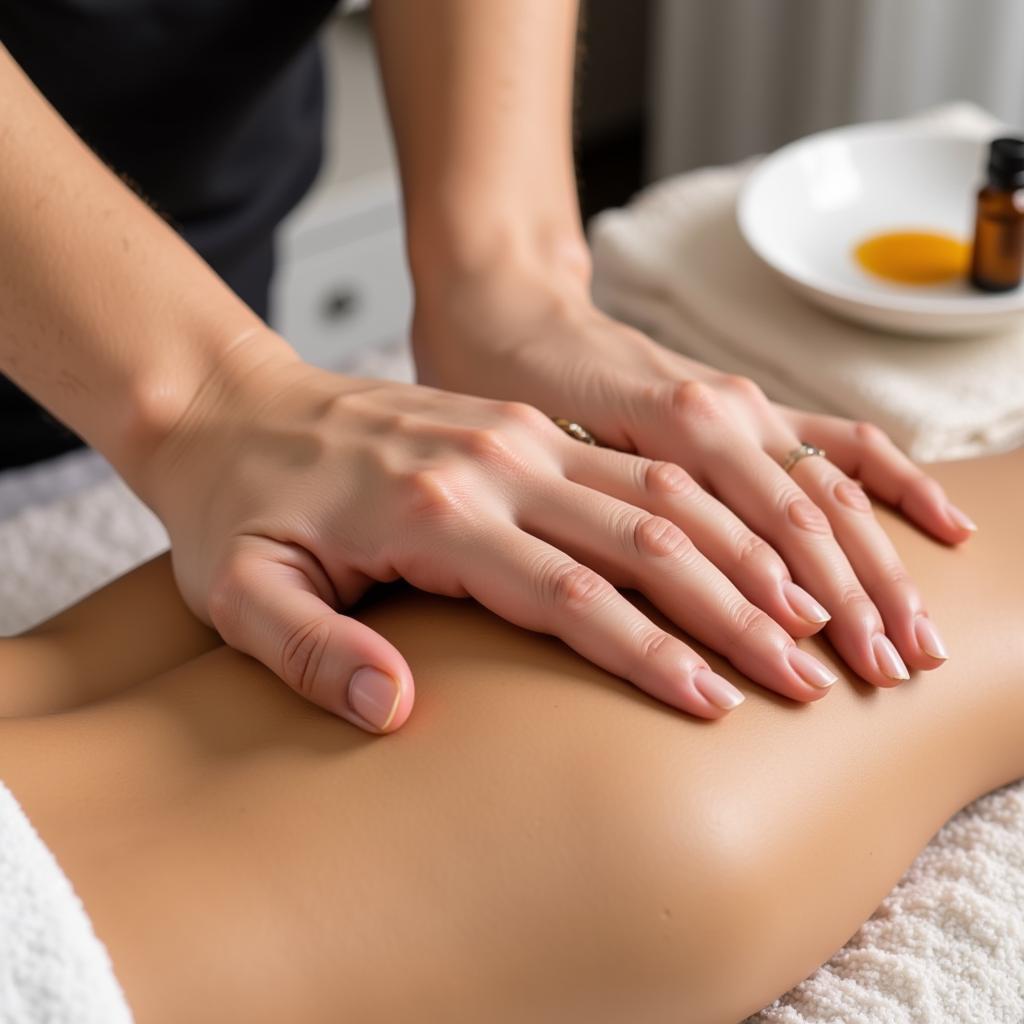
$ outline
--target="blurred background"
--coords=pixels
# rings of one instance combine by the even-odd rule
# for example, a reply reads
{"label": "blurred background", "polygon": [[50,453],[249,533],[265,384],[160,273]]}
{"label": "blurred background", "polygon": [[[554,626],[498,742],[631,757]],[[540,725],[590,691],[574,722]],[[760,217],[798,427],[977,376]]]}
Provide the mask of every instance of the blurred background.
{"label": "blurred background", "polygon": [[[948,101],[968,99],[1015,126],[1024,123],[1024,3],[1014,0],[583,0],[577,103],[577,157],[581,206],[585,219],[607,206],[624,204],[645,183],[698,166],[729,162],[773,149],[804,134],[844,123],[905,115]],[[360,12],[332,18],[322,31],[329,83],[328,157],[317,184],[281,230],[273,303],[273,322],[306,357],[321,365],[345,370],[358,357],[361,372],[412,379],[405,341],[412,296],[404,262],[398,184],[367,18]]]}

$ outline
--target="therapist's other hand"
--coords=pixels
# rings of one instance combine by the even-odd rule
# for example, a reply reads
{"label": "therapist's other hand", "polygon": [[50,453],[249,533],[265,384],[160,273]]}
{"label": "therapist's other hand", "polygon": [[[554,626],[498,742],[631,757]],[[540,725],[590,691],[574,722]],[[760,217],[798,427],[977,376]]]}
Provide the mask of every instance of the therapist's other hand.
{"label": "therapist's other hand", "polygon": [[152,458],[145,491],[170,532],[176,578],[189,605],[233,646],[256,657],[309,700],[372,732],[389,732],[403,725],[413,706],[413,678],[399,650],[369,627],[343,613],[376,581],[404,580],[440,595],[471,596],[512,623],[559,637],[580,654],[671,706],[705,718],[719,717],[742,700],[742,694],[711,670],[704,658],[620,595],[617,585],[639,589],[670,619],[769,689],[803,702],[821,697],[835,676],[791,639],[818,631],[825,613],[790,580],[781,559],[677,466],[581,444],[529,405],[467,397],[415,385],[355,380],[309,367],[269,331],[229,354],[230,373],[203,388]]}
{"label": "therapist's other hand", "polygon": [[[597,310],[589,300],[585,260],[579,260],[566,272],[541,275],[499,267],[421,291],[413,333],[421,379],[436,386],[508,400],[521,400],[584,425],[605,445],[681,466],[695,483],[715,495],[749,530],[740,561],[732,550],[705,543],[700,549],[755,605],[777,614],[736,566],[784,560],[794,578],[832,614],[826,633],[847,664],[868,682],[889,687],[908,677],[907,668],[934,669],[948,656],[940,635],[863,490],[902,510],[908,518],[940,540],[954,545],[969,537],[975,525],[947,499],[939,485],[903,455],[881,430],[871,425],[789,409],[770,402],[752,380],[723,374],[672,352]],[[805,457],[787,473],[780,464],[802,440],[827,450],[828,458]],[[629,498],[609,480],[593,481],[610,495]]]}

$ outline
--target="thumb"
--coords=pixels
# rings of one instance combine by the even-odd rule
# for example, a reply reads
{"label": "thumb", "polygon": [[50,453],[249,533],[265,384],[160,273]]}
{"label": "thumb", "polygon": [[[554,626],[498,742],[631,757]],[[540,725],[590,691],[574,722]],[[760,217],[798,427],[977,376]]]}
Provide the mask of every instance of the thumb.
{"label": "thumb", "polygon": [[393,732],[406,722],[414,701],[414,686],[410,667],[395,647],[363,623],[335,611],[319,594],[312,580],[323,572],[299,549],[261,538],[249,538],[232,558],[209,595],[210,614],[214,625],[227,644],[258,659],[306,699],[371,733]]}

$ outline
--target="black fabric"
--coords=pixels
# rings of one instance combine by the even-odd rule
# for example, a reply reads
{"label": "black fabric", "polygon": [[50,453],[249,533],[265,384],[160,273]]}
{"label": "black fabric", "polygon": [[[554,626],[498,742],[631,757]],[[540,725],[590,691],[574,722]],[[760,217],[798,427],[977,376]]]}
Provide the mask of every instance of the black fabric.
{"label": "black fabric", "polygon": [[[314,32],[335,5],[335,0],[0,0],[0,40],[57,110],[101,158],[136,187],[250,306],[266,316],[275,227],[313,182],[322,157],[323,77]],[[0,377],[0,468],[56,455],[81,442]]]}

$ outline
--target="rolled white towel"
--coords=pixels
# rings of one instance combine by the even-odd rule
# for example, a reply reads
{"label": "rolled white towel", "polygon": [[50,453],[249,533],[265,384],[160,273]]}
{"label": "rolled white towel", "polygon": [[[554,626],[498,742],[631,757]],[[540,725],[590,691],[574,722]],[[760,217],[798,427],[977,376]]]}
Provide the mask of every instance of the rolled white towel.
{"label": "rolled white towel", "polygon": [[112,969],[107,952],[94,933],[86,913],[70,883],[8,789],[0,783],[0,1023],[5,1024],[131,1024],[132,1017]]}
{"label": "rolled white towel", "polygon": [[[662,181],[641,192],[625,209],[605,211],[591,223],[595,300],[607,312],[646,331],[659,342],[725,371],[754,377],[774,399],[803,408],[877,422],[910,454],[921,461],[972,456],[1024,443],[1024,327],[987,337],[930,339],[888,335],[836,319],[794,294],[748,249],[736,225],[735,206],[738,191],[752,164],[700,170]],[[915,123],[991,135],[999,125],[981,110],[960,104],[923,115]]]}

